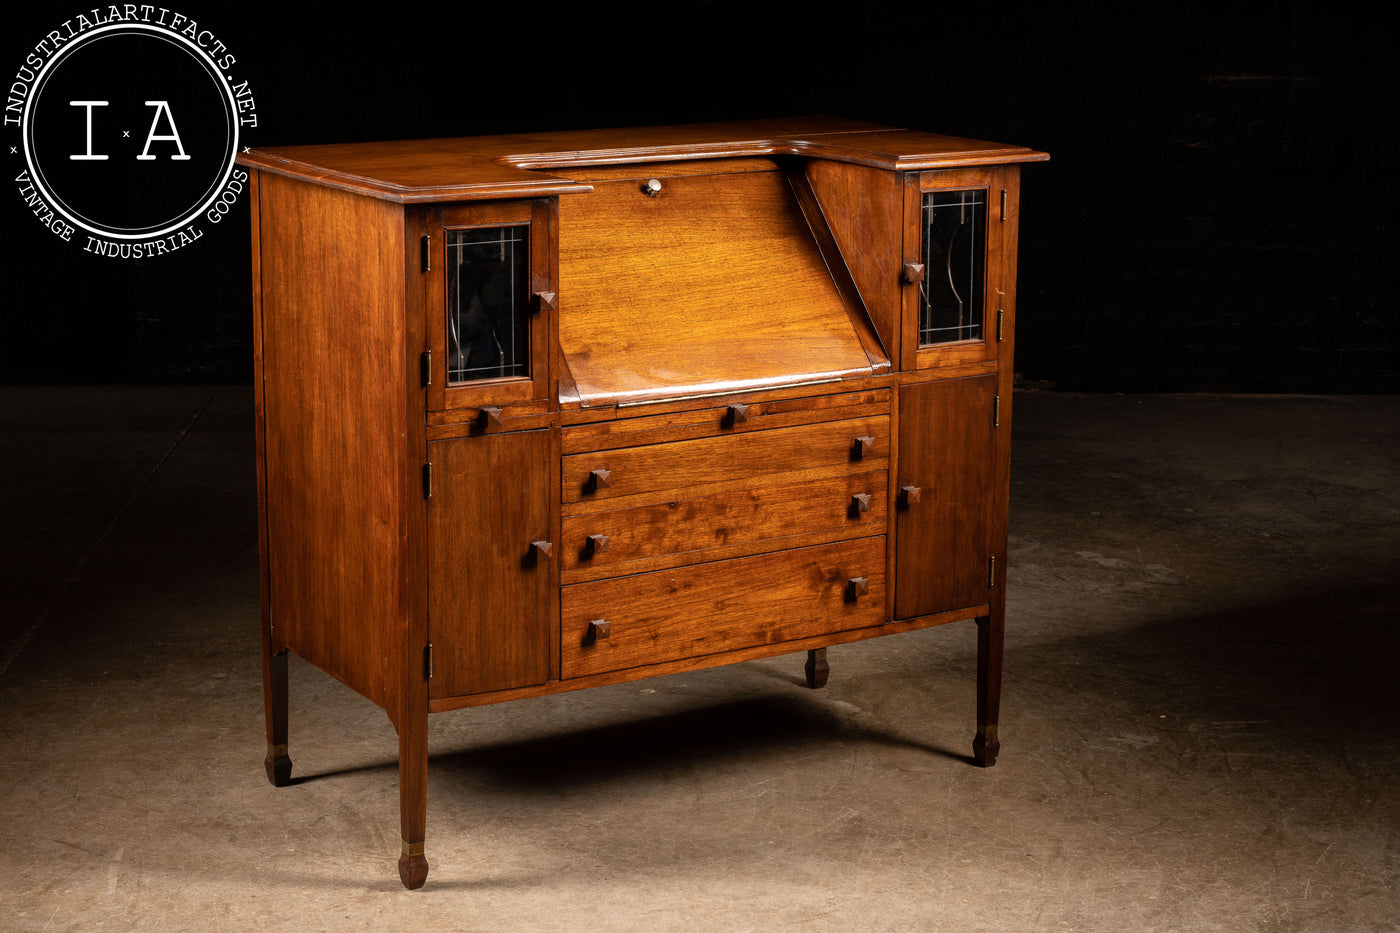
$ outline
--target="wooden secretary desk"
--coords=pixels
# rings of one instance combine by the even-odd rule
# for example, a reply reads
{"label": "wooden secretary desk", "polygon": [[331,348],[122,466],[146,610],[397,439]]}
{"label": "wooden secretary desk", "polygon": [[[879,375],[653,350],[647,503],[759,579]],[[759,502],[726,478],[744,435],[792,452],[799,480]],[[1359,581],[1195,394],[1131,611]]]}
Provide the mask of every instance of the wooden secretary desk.
{"label": "wooden secretary desk", "polygon": [[238,160],[251,171],[261,603],[269,780],[287,785],[287,651],[292,651],[387,710],[399,736],[403,884],[424,884],[428,714],[803,650],[809,686],[825,684],[827,646],[971,618],[978,623],[977,762],[995,762],[1003,627],[1019,164],[1048,158],[1030,149],[825,118],[252,150]]}

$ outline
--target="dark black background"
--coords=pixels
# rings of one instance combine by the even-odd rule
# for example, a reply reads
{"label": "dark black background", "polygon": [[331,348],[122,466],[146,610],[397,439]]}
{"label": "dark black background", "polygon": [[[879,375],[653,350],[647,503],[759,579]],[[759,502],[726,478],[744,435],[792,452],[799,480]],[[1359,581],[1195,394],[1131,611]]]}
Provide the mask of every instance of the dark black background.
{"label": "dark black background", "polygon": [[[1390,40],[1377,22],[1332,3],[1297,0],[1277,3],[1140,5],[1058,4],[827,4],[727,2],[552,7],[520,3],[381,4],[374,7],[189,3],[168,5],[213,30],[239,59],[236,72],[252,81],[260,124],[245,141],[264,145],[457,135],[827,113],[1044,149],[1053,160],[1024,168],[1017,370],[1026,378],[1067,389],[1137,391],[1392,392],[1397,388],[1396,130]],[[0,207],[6,270],[0,319],[0,382],[240,382],[252,375],[247,203],[193,247],[147,262],[100,258],[58,241],[28,214],[12,181]],[[84,6],[22,6],[8,15],[0,56],[5,85],[39,38]],[[10,180],[22,169],[17,130],[5,129]]]}

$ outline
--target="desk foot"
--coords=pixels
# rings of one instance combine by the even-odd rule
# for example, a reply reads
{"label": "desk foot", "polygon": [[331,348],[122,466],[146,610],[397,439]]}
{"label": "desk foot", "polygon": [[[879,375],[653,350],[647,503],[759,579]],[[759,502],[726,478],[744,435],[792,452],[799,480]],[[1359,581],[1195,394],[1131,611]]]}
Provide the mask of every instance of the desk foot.
{"label": "desk foot", "polygon": [[263,651],[263,678],[265,710],[267,754],[265,760],[265,768],[269,782],[278,787],[287,786],[290,782],[292,764],[288,754],[288,653],[271,654],[269,630],[264,624]]}
{"label": "desk foot", "polygon": [[290,782],[292,763],[287,753],[287,745],[269,745],[264,764],[268,780],[273,785],[279,787],[289,786]]}
{"label": "desk foot", "polygon": [[808,650],[807,659],[804,669],[807,685],[814,690],[826,685],[829,674],[829,667],[826,657],[827,648]]}
{"label": "desk foot", "polygon": [[424,854],[424,843],[412,844],[404,843],[402,853],[398,861],[398,867],[401,880],[406,889],[413,890],[420,888],[424,885],[428,873],[429,865]]}
{"label": "desk foot", "polygon": [[999,743],[996,726],[992,725],[978,732],[973,742],[974,758],[977,764],[983,767],[989,767],[995,764],[999,750]]}
{"label": "desk foot", "polygon": [[1004,610],[995,605],[989,615],[977,618],[978,635],[977,698],[977,731],[973,745],[975,762],[984,767],[990,767],[995,763],[999,750],[997,731],[1001,690],[1004,620]]}

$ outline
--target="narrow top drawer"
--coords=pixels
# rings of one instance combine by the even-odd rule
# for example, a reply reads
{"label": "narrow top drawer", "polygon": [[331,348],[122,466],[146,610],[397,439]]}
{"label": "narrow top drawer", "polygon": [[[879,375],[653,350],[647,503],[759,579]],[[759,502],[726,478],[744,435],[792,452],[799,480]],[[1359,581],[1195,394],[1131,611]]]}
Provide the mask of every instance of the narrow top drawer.
{"label": "narrow top drawer", "polygon": [[562,497],[564,502],[587,502],[673,489],[689,489],[710,484],[745,483],[766,474],[818,471],[827,474],[866,471],[888,465],[889,429],[887,414],[762,431],[715,436],[682,441],[575,454],[562,458]]}

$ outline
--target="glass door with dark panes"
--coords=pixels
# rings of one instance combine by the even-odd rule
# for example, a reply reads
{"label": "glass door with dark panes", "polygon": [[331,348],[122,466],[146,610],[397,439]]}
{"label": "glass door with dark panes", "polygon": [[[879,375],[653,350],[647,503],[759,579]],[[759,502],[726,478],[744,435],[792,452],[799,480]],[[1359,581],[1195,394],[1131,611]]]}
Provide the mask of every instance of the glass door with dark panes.
{"label": "glass door with dark panes", "polygon": [[433,213],[429,226],[430,285],[428,333],[431,357],[424,362],[428,380],[430,410],[507,405],[546,400],[548,393],[548,344],[549,312],[555,306],[548,202],[526,201],[451,207]]}
{"label": "glass door with dark panes", "polygon": [[906,217],[904,324],[902,336],[904,369],[917,369],[995,359],[1000,332],[1002,301],[1002,215],[1005,209],[1001,171],[993,167],[922,173],[917,189],[912,186],[905,205]]}

